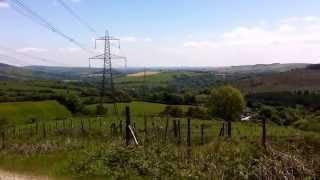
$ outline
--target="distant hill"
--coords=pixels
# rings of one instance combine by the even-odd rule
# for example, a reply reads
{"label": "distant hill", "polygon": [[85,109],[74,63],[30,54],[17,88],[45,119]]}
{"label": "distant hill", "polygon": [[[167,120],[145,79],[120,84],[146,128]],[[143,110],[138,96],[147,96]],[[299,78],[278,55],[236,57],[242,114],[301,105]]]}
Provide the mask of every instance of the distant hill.
{"label": "distant hill", "polygon": [[234,84],[241,89],[246,92],[256,93],[263,92],[272,92],[287,91],[308,90],[312,90],[316,91],[320,90],[320,69],[316,69],[308,67],[303,69],[295,69],[290,71],[263,75],[252,76],[245,79],[239,81]]}
{"label": "distant hill", "polygon": [[299,63],[290,63],[286,64],[274,63],[272,64],[265,64],[247,65],[239,66],[221,67],[213,68],[212,71],[214,71],[222,73],[261,73],[284,72],[289,71],[295,69],[303,69],[310,65],[311,64]]}
{"label": "distant hill", "polygon": [[[41,66],[33,66],[19,67],[13,66],[6,64],[0,64],[0,79],[46,79],[69,80],[77,80],[101,76],[102,72],[102,68],[73,67],[63,67]],[[271,73],[284,72],[296,69],[303,69],[309,66],[311,64],[301,64],[297,63],[285,64],[273,63],[275,64],[265,64],[249,65],[241,66],[219,67],[181,67],[177,68],[169,67],[153,67],[147,68],[148,71],[171,72],[181,72],[185,71],[190,72],[209,72],[227,74],[233,74],[238,73],[251,75],[252,74],[258,74]],[[127,69],[127,73],[135,73],[139,72],[144,71],[144,68],[133,67]],[[114,69],[113,71],[114,75],[121,75],[125,74],[124,69]]]}
{"label": "distant hill", "polygon": [[2,80],[21,79],[25,80],[26,79],[42,79],[53,78],[55,77],[50,77],[48,74],[41,72],[29,70],[21,67],[12,66],[7,64],[0,63],[0,79]]}
{"label": "distant hill", "polygon": [[[56,76],[63,79],[70,79],[77,80],[89,77],[94,77],[101,76],[102,74],[102,68],[98,68],[78,67],[62,67],[42,66],[27,66],[23,68],[25,68],[30,70],[44,72],[53,76]],[[116,69],[114,70],[113,71],[114,75],[118,75],[123,73],[120,70]]]}

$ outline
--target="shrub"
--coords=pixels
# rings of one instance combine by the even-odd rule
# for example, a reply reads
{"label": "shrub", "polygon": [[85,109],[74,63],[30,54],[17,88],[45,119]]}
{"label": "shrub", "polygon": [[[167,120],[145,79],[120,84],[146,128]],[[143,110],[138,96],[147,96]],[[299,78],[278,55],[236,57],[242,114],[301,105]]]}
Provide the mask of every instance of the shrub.
{"label": "shrub", "polygon": [[176,106],[166,106],[164,110],[161,114],[165,116],[178,117],[183,117],[184,114],[182,109],[180,107]]}
{"label": "shrub", "polygon": [[106,107],[105,107],[101,104],[97,104],[96,107],[96,115],[106,115],[108,111]]}
{"label": "shrub", "polygon": [[204,108],[201,108],[197,106],[195,107],[189,107],[187,112],[185,114],[187,117],[199,119],[209,119],[209,115],[208,114]]}
{"label": "shrub", "polygon": [[83,105],[79,97],[75,94],[71,93],[66,93],[68,94],[60,94],[55,97],[55,98],[59,103],[63,105],[69,110],[73,113],[76,113],[81,111],[83,107]]}

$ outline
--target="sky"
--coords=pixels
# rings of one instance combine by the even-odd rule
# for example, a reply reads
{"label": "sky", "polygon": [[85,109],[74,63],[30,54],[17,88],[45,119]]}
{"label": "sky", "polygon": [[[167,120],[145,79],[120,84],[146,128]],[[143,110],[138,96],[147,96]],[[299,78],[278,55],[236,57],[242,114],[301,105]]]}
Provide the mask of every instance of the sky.
{"label": "sky", "polygon": [[[314,0],[179,0],[63,0],[67,5],[102,36],[107,29],[111,35],[121,39],[121,50],[117,49],[114,43],[112,50],[114,54],[128,57],[128,66],[134,67],[167,66],[183,67],[192,66],[223,66],[278,63],[318,63],[320,55],[320,0]],[[32,21],[28,18],[18,13],[12,0],[0,0],[0,53],[16,57],[16,59],[10,59],[0,56],[0,62],[18,65],[82,66],[88,66],[88,58],[100,53],[103,46],[99,44],[95,50],[93,39],[98,36],[91,32],[69,13],[55,0],[19,0],[21,1],[64,33],[76,40],[91,51],[84,51],[74,44]],[[46,58],[46,62],[32,58],[24,54]],[[115,60],[114,65],[121,67],[125,64],[120,60]],[[92,67],[101,66],[100,61],[92,62]],[[8,51],[2,47],[9,48],[14,51]]]}

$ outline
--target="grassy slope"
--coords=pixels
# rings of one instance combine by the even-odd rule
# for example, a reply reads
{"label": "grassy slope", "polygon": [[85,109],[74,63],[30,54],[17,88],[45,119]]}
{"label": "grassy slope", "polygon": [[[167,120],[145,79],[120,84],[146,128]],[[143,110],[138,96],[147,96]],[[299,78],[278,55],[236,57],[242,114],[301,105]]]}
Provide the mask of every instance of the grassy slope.
{"label": "grassy slope", "polygon": [[[35,153],[29,156],[25,156],[20,154],[8,154],[5,156],[1,156],[0,167],[6,170],[11,170],[21,172],[27,172],[45,175],[60,175],[59,169],[60,170],[64,168],[64,163],[74,155],[78,156],[82,153],[76,153],[82,150],[88,150],[97,147],[96,144],[105,144],[107,147],[113,143],[109,141],[109,136],[103,136],[92,139],[75,135],[73,138],[64,138],[63,136],[53,137],[47,140],[37,141],[32,141],[33,144],[46,144],[50,149],[50,141],[55,141],[61,144],[55,148],[66,146],[61,150],[50,151],[44,155],[39,155]],[[239,150],[234,147],[245,147],[245,153],[251,153],[246,150],[256,146],[253,142],[259,141],[261,128],[259,124],[238,122],[233,124],[233,134],[234,136],[232,141],[227,141],[229,152],[235,152]],[[198,121],[194,120],[192,123],[192,135],[193,145],[197,145],[200,140],[200,124],[206,124],[205,135],[205,142],[218,147],[225,142],[223,138],[218,138],[219,129],[221,126],[221,122],[213,121]],[[291,128],[282,127],[271,124],[268,127],[268,135],[270,143],[280,143],[284,145],[292,143],[286,140],[287,138],[300,137],[310,134],[311,136],[318,137],[318,134],[312,133],[308,133]],[[143,118],[134,118],[141,139],[144,138],[143,133],[144,125]],[[110,119],[106,118],[103,122],[103,127],[100,131],[106,134],[110,134]],[[183,118],[181,127],[182,133],[182,144],[186,145],[186,122]],[[158,126],[164,128],[165,120],[157,119],[148,119],[148,121],[153,122]],[[172,119],[169,120],[169,141],[174,143],[172,128]],[[92,119],[92,131],[99,130],[99,122]],[[198,146],[193,150],[198,151],[205,150],[206,146]],[[78,119],[74,119],[74,127],[78,129],[80,128],[80,123],[76,123]],[[85,129],[89,129],[87,122],[85,122]],[[156,133],[151,128],[149,133]],[[152,123],[148,123],[150,128]],[[84,146],[79,146],[79,142]],[[81,147],[80,150],[76,147]],[[48,161],[51,164],[47,165]],[[72,148],[75,144],[76,146]]]}
{"label": "grassy slope", "polygon": [[[169,81],[173,80],[175,77],[183,75],[192,76],[197,74],[198,73],[188,72],[163,72],[158,74],[147,76],[145,79],[146,83],[149,83],[161,85],[165,84]],[[120,77],[115,80],[116,83],[121,84],[136,84],[138,85],[143,83],[144,79],[144,77],[143,76],[137,77],[129,76],[125,76],[127,77]]]}
{"label": "grassy slope", "polygon": [[[144,114],[144,113],[153,114],[157,114],[163,111],[167,105],[163,104],[156,103],[142,102],[132,102],[130,103],[117,103],[118,110],[121,112],[123,112],[125,108],[125,106],[129,105],[133,116],[140,116]],[[105,105],[108,109],[108,110],[111,114],[113,111],[113,104],[105,104]],[[96,108],[96,105],[89,105],[91,106],[87,106],[87,107],[90,112],[94,112]],[[185,111],[186,111],[189,106],[185,105],[176,105],[180,107]]]}
{"label": "grassy slope", "polygon": [[306,90],[320,90],[320,70],[298,69],[300,70],[293,70],[288,72],[278,73],[273,74],[269,75],[255,77],[237,82],[234,85],[246,92],[268,92],[283,91]]}
{"label": "grassy slope", "polygon": [[26,102],[4,103],[0,103],[0,118],[5,118],[12,124],[21,124],[26,123],[26,121],[32,117],[41,120],[49,120],[57,118],[63,118],[70,117],[71,115],[69,111],[62,105],[55,101],[43,101],[39,102]]}

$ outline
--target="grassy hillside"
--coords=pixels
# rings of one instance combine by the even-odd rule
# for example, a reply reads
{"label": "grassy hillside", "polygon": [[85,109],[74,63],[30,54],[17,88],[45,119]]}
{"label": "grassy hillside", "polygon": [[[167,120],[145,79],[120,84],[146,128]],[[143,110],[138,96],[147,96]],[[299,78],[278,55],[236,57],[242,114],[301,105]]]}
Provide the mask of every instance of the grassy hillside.
{"label": "grassy hillside", "polygon": [[285,91],[308,90],[320,90],[320,70],[302,69],[294,70],[288,72],[278,73],[253,77],[243,80],[237,82],[234,84],[245,92],[257,93],[258,92],[270,92]]}
{"label": "grassy hillside", "polygon": [[[151,75],[145,77],[145,82],[149,84],[152,83],[154,86],[154,84],[161,85],[165,85],[170,81],[174,80],[176,77],[183,76],[193,76],[199,74],[199,73],[184,71],[186,72],[162,72],[157,74]],[[143,83],[144,81],[144,76],[127,76],[123,77],[119,77],[114,81],[118,84],[133,84],[138,85]]]}
{"label": "grassy hillside", "polygon": [[[163,111],[167,105],[155,103],[143,102],[132,102],[130,103],[117,103],[118,110],[121,112],[123,112],[126,106],[129,105],[131,109],[132,114],[135,116],[140,116],[144,114],[144,113],[153,114],[157,114]],[[109,113],[110,113],[114,112],[114,108],[113,104],[105,104],[105,107],[107,107]],[[88,111],[94,113],[96,109],[96,105],[91,105],[87,106]],[[185,112],[189,106],[183,105],[176,105],[180,107],[184,110]]]}
{"label": "grassy hillside", "polygon": [[8,80],[17,79],[21,80],[40,79],[63,79],[63,77],[58,74],[52,74],[42,71],[30,69],[23,67],[12,66],[7,64],[0,63],[0,80]]}
{"label": "grassy hillside", "polygon": [[5,103],[0,103],[0,118],[5,118],[9,123],[10,124],[21,124],[28,123],[30,120],[32,118],[40,120],[50,120],[58,118],[66,118],[71,116],[71,113],[62,105],[55,101],[43,101],[39,102],[27,102]]}

